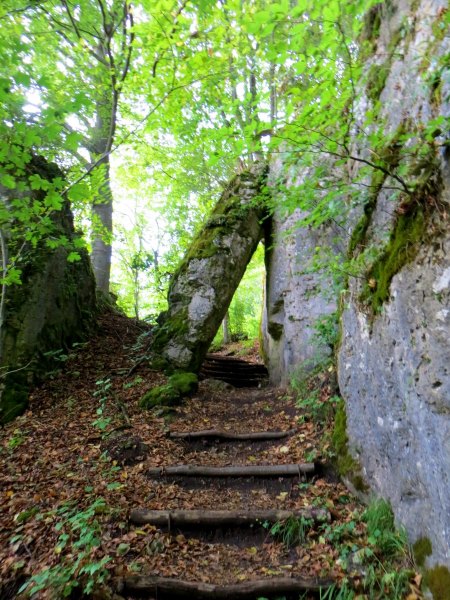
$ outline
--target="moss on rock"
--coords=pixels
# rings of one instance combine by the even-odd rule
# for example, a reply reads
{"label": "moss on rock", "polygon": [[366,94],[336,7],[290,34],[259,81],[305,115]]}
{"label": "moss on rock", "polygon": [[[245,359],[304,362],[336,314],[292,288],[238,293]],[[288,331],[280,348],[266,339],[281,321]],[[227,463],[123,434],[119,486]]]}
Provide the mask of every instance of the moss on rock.
{"label": "moss on rock", "polygon": [[414,557],[416,562],[419,567],[424,567],[426,560],[426,558],[432,554],[432,546],[431,542],[428,538],[424,537],[418,539],[413,545],[413,551]]}
{"label": "moss on rock", "polygon": [[198,378],[196,374],[191,372],[183,372],[179,371],[168,378],[168,383],[154,388],[146,393],[141,400],[139,405],[143,408],[150,409],[159,406],[173,406],[179,404],[184,397],[196,392],[198,388]]}
{"label": "moss on rock", "polygon": [[334,428],[332,436],[332,442],[334,450],[336,454],[336,462],[338,471],[340,476],[347,478],[354,487],[356,491],[364,493],[369,489],[361,474],[361,468],[358,462],[350,454],[348,446],[347,423],[347,418],[343,400],[336,410]]}
{"label": "moss on rock", "polygon": [[177,390],[182,396],[197,392],[198,386],[198,377],[195,373],[189,372],[177,372],[169,377],[169,384]]}
{"label": "moss on rock", "polygon": [[172,406],[178,404],[181,400],[182,396],[178,390],[170,384],[166,384],[157,387],[147,392],[140,401],[140,405],[142,408],[149,409],[159,406]]}
{"label": "moss on rock", "polygon": [[427,570],[424,577],[424,581],[426,585],[431,591],[433,596],[433,600],[450,600],[450,571],[445,565],[437,565],[431,569]]}
{"label": "moss on rock", "polygon": [[371,284],[367,283],[363,288],[360,299],[369,303],[374,314],[379,312],[384,302],[388,300],[390,293],[390,285],[393,278],[402,268],[416,257],[425,229],[425,216],[421,207],[417,206],[411,214],[399,215],[386,248],[373,264],[368,274],[368,280]]}

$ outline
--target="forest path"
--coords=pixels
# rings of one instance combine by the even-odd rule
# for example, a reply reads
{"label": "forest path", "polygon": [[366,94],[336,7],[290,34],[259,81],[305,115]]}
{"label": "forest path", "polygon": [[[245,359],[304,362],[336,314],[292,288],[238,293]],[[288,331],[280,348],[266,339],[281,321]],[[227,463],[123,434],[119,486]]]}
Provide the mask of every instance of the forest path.
{"label": "forest path", "polygon": [[[143,475],[151,479],[156,487],[154,497],[132,511],[130,520],[138,528],[145,523],[159,527],[185,546],[185,551],[173,554],[162,570],[158,565],[159,559],[147,560],[142,574],[122,579],[120,589],[131,597],[142,594],[150,598],[225,598],[298,597],[302,591],[305,598],[316,597],[338,579],[340,574],[333,552],[317,539],[319,531],[329,529],[332,517],[345,520],[348,516],[348,492],[333,478],[323,478],[324,469],[313,462],[319,455],[317,433],[308,422],[302,420],[292,398],[273,388],[254,388],[267,376],[263,365],[231,357],[209,355],[202,370],[204,377],[214,375],[227,382],[238,382],[239,390],[208,379],[200,385],[199,393],[176,409],[166,435],[177,444],[178,455],[155,468],[143,469]],[[170,500],[161,506],[161,490],[171,490]],[[285,474],[270,474],[271,468],[291,471]],[[263,438],[268,432],[279,439],[256,439],[260,433]],[[262,471],[256,476],[244,472],[256,469]],[[248,437],[231,441],[227,436]],[[336,496],[341,510],[334,509]],[[244,471],[232,476],[229,472],[237,470]],[[205,472],[192,475],[192,469]],[[186,474],[172,473],[184,469]]]}
{"label": "forest path", "polygon": [[[95,587],[95,599],[134,598],[138,592],[132,590],[129,577],[163,577],[156,593],[143,591],[144,598],[176,598],[176,594],[169,584],[175,579],[208,586],[203,591],[181,586],[181,597],[238,597],[241,591],[251,598],[285,597],[294,581],[342,580],[345,574],[339,554],[365,536],[365,525],[355,517],[362,508],[325,468],[288,477],[240,477],[226,478],[149,476],[153,469],[176,465],[202,465],[208,467],[271,465],[324,464],[329,460],[332,419],[312,420],[310,414],[298,409],[291,394],[274,388],[224,389],[222,385],[201,382],[198,393],[168,415],[163,411],[148,412],[139,407],[140,398],[150,389],[166,380],[162,374],[151,370],[143,357],[148,346],[147,329],[116,313],[102,316],[98,332],[85,344],[77,345],[69,352],[57,350],[59,365],[32,394],[29,410],[0,432],[0,597],[4,600],[19,598],[18,589],[34,575],[28,589],[37,590],[34,598],[59,598]],[[235,511],[302,511],[310,507],[330,512],[332,523],[291,522],[288,526],[257,521],[252,527],[199,527],[188,530],[174,524],[169,527],[129,522],[134,510]],[[289,432],[288,437],[269,440],[172,439],[169,433],[208,429],[239,433],[265,431]],[[319,403],[328,404],[332,388],[325,378],[320,384]],[[264,586],[248,590],[258,580]],[[241,588],[211,587],[235,584]]]}

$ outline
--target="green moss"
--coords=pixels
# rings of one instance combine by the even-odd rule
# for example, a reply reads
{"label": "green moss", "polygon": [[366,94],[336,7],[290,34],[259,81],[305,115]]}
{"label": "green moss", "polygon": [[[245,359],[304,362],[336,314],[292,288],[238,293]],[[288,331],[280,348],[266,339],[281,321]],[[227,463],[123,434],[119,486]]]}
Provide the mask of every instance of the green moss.
{"label": "green moss", "polygon": [[425,215],[420,205],[414,205],[410,214],[399,215],[385,250],[376,260],[370,270],[367,277],[372,286],[366,283],[359,298],[370,305],[374,314],[379,312],[383,304],[389,297],[392,278],[407,264],[413,260],[417,255],[420,243],[424,236],[425,224]]}
{"label": "green moss", "polygon": [[450,573],[447,567],[442,565],[438,565],[433,568],[425,572],[424,581],[432,593],[434,600],[450,600]]}
{"label": "green moss", "polygon": [[194,393],[198,388],[198,378],[195,373],[179,371],[168,378],[168,383],[157,387],[147,392],[140,401],[140,407],[150,409],[159,406],[173,406],[179,404],[184,396]]}
{"label": "green moss", "polygon": [[349,453],[348,448],[348,439],[346,427],[347,425],[347,419],[345,409],[343,403],[338,408],[336,412],[334,428],[332,436],[332,443],[337,456],[337,464],[340,475],[344,476],[350,473],[357,465],[357,463]]}
{"label": "green moss", "polygon": [[367,231],[371,221],[371,217],[376,206],[376,195],[371,195],[371,197],[364,207],[364,212],[360,219],[353,230],[349,241],[348,252],[350,259],[359,246],[363,244],[366,237]]}
{"label": "green moss", "polygon": [[425,566],[426,558],[432,554],[432,545],[430,539],[425,537],[426,538],[419,538],[413,545],[413,552],[416,564],[420,567]]}
{"label": "green moss", "polygon": [[361,57],[363,61],[375,53],[377,46],[377,41],[379,37],[381,24],[382,10],[383,4],[380,3],[373,6],[365,13],[364,18],[362,31],[359,38],[359,41],[361,49]]}
{"label": "green moss", "polygon": [[141,399],[139,404],[141,408],[150,409],[159,406],[172,406],[178,404],[181,400],[181,395],[179,391],[170,384],[159,386],[147,392]]}
{"label": "green moss", "polygon": [[366,86],[367,96],[375,103],[379,101],[382,92],[385,86],[391,67],[392,60],[390,56],[382,65],[372,64],[367,74]]}
{"label": "green moss", "polygon": [[27,385],[22,381],[10,381],[8,378],[5,383],[5,387],[1,394],[0,405],[0,423],[4,424],[11,421],[24,412],[28,405],[29,389]]}
{"label": "green moss", "polygon": [[198,388],[198,378],[196,374],[191,372],[178,372],[169,377],[169,384],[181,394],[179,395],[187,395],[196,392]]}
{"label": "green moss", "polygon": [[269,322],[268,325],[268,331],[272,338],[276,341],[280,340],[283,334],[284,329],[283,324],[273,322]]}

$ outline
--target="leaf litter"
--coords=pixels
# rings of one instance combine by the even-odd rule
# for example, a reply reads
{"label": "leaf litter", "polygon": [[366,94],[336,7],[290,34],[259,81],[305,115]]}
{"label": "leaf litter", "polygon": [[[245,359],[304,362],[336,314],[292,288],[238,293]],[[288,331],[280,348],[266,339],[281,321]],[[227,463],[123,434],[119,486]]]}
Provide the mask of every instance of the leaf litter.
{"label": "leaf litter", "polygon": [[[117,578],[139,573],[221,584],[246,581],[263,577],[292,576],[333,579],[337,584],[347,578],[357,587],[362,575],[358,570],[350,571],[341,551],[347,543],[347,554],[368,546],[366,528],[360,517],[364,508],[335,477],[318,475],[311,479],[263,480],[247,479],[238,483],[225,480],[187,482],[182,479],[152,479],[145,475],[149,467],[185,464],[220,466],[243,464],[282,464],[329,460],[330,423],[320,425],[300,418],[292,395],[277,389],[238,389],[218,393],[201,384],[198,393],[175,409],[171,416],[143,411],[137,403],[147,390],[166,381],[164,376],[148,367],[148,361],[139,360],[138,338],[147,336],[145,326],[116,313],[105,313],[100,319],[98,331],[88,342],[71,350],[60,371],[54,372],[31,393],[29,410],[0,431],[0,595],[2,599],[25,597],[17,592],[28,578],[63,563],[75,562],[73,541],[78,531],[66,527],[68,514],[75,517],[95,505],[96,541],[83,563],[104,561],[108,579],[101,587],[105,598],[110,598]],[[262,524],[263,536],[246,544],[245,531],[235,532],[236,539],[225,537],[211,542],[207,536],[191,536],[179,531],[164,531],[150,525],[135,527],[127,522],[131,508],[163,509],[300,509],[308,506],[328,508],[333,520],[328,534],[325,527],[308,529],[302,542],[289,547]],[[295,429],[296,433],[287,438],[265,442],[193,442],[168,439],[168,430],[189,431],[214,428],[237,432]],[[55,598],[52,589],[42,589],[34,598]],[[344,531],[338,546],[332,531]],[[61,543],[61,533],[66,531],[66,543]],[[421,597],[416,585],[413,593]]]}

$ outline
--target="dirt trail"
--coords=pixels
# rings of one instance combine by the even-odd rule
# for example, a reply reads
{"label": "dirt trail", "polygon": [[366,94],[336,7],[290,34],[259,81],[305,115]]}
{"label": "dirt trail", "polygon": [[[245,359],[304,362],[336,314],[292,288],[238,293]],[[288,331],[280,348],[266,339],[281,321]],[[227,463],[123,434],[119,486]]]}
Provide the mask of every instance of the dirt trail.
{"label": "dirt trail", "polygon": [[[1,431],[0,438],[0,597],[4,600],[19,598],[18,588],[34,574],[37,599],[53,597],[47,587],[53,585],[58,599],[70,588],[75,599],[81,597],[81,588],[93,582],[97,599],[132,598],[139,595],[138,584],[151,586],[159,576],[157,593],[140,590],[145,598],[177,598],[172,585],[175,579],[185,582],[179,585],[179,598],[225,598],[298,597],[292,582],[305,581],[315,589],[321,581],[339,581],[346,577],[336,544],[338,531],[340,545],[364,539],[366,526],[355,516],[361,507],[323,465],[329,461],[331,423],[316,424],[301,416],[291,396],[277,389],[252,387],[219,391],[206,382],[201,383],[198,393],[170,414],[142,411],[138,402],[147,390],[165,381],[164,375],[150,370],[146,360],[137,361],[148,349],[148,334],[131,320],[119,315],[104,315],[98,334],[85,344],[61,355],[61,365],[33,394],[29,411]],[[169,519],[168,525],[134,524],[129,519],[135,509],[174,511],[245,511],[269,510],[302,511],[310,509],[326,511],[332,522],[318,522],[314,515],[294,530],[257,519],[251,526],[197,526],[186,528]],[[148,475],[152,469],[178,465],[213,467],[304,464],[316,463],[315,473],[298,472],[285,477],[176,477]],[[268,440],[172,439],[169,433],[212,429],[236,433],[267,431],[290,432],[286,438]],[[331,390],[324,380],[320,394],[326,403]]]}

